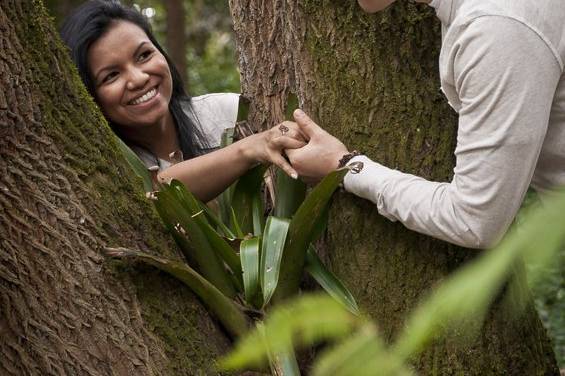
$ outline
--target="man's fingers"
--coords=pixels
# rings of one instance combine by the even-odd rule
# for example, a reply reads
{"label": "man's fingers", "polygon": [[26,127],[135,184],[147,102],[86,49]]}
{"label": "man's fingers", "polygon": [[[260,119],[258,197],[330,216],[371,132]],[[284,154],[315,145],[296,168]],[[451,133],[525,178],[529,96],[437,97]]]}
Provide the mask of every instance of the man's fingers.
{"label": "man's fingers", "polygon": [[298,174],[286,160],[279,154],[275,154],[272,158],[272,163],[274,164],[283,170],[286,174],[290,176],[291,178],[296,179],[298,178]]}
{"label": "man's fingers", "polygon": [[323,131],[321,127],[320,127],[305,113],[301,109],[296,109],[293,114],[296,121],[302,131],[307,137],[309,139],[313,137],[313,136],[321,131]]}

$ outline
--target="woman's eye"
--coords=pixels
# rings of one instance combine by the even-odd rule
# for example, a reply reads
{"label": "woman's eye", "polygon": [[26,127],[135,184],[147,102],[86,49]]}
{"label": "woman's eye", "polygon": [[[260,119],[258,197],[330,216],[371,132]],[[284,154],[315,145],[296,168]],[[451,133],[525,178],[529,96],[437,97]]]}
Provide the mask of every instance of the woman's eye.
{"label": "woman's eye", "polygon": [[139,61],[143,61],[146,60],[152,55],[153,51],[149,50],[148,50],[141,53],[138,58]]}
{"label": "woman's eye", "polygon": [[116,72],[112,72],[103,77],[102,83],[106,83],[111,81],[119,74]]}

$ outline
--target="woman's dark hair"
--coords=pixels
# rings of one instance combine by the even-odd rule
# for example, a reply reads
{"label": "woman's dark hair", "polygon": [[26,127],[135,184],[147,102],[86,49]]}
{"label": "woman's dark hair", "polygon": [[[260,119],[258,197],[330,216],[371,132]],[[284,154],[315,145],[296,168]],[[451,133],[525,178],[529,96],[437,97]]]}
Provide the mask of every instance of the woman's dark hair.
{"label": "woman's dark hair", "polygon": [[[136,10],[122,5],[116,0],[91,0],[78,7],[65,21],[60,32],[63,40],[71,50],[71,55],[77,67],[82,80],[91,95],[95,98],[95,85],[90,73],[88,58],[88,50],[93,43],[106,33],[114,21],[129,21],[142,29],[154,45],[164,56],[168,64],[172,78],[172,95],[169,105],[169,109],[173,117],[177,130],[182,151],[185,159],[200,155],[204,149],[209,147],[207,140],[199,126],[198,122],[191,105],[191,99],[185,91],[181,76],[169,57],[154,37],[147,19]],[[119,134],[112,121],[108,119],[111,126]]]}

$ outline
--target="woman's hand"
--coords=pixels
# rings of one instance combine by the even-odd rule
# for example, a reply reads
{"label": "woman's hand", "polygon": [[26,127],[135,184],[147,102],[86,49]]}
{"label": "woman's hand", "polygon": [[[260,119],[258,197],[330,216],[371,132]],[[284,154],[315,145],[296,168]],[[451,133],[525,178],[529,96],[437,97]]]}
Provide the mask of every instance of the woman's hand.
{"label": "woman's hand", "polygon": [[283,155],[285,150],[291,150],[300,148],[306,145],[305,138],[302,132],[296,123],[286,121],[268,130],[247,137],[239,141],[244,158],[252,165],[258,163],[273,163],[294,179],[298,178],[298,174]]}
{"label": "woman's hand", "polygon": [[298,126],[298,130],[306,137],[307,145],[298,150],[288,150],[287,155],[293,167],[305,181],[311,183],[319,181],[325,176],[337,168],[340,160],[348,151],[347,147],[338,139],[327,132],[319,126],[301,110],[297,109],[293,114]]}

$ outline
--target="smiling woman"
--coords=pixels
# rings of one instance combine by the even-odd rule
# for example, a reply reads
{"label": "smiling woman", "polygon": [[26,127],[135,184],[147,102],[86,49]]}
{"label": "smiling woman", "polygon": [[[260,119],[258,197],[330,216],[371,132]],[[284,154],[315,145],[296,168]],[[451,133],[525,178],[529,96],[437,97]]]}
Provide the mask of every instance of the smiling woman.
{"label": "smiling woman", "polygon": [[201,200],[207,201],[215,197],[250,168],[259,163],[274,163],[296,179],[296,173],[282,155],[284,149],[298,148],[304,145],[303,136],[294,124],[288,124],[292,128],[283,134],[277,127],[248,137],[222,149],[218,149],[220,136],[225,128],[234,126],[237,116],[238,98],[237,94],[212,94],[192,98],[185,93],[181,78],[168,57],[153,35],[146,18],[134,9],[123,6],[115,1],[90,0],[81,6],[65,20],[61,32],[62,39],[68,45],[82,80],[114,130],[140,157],[148,168],[158,166],[160,181],[166,181],[172,178],[180,180]]}

